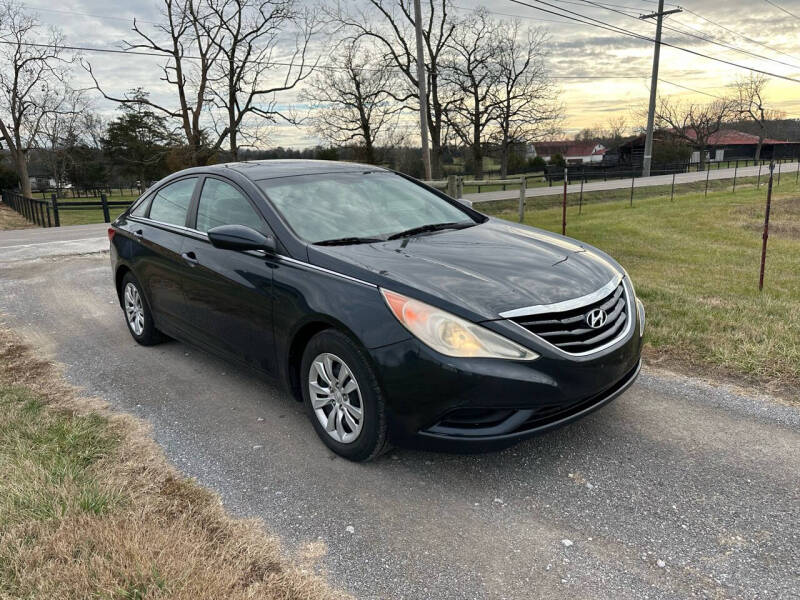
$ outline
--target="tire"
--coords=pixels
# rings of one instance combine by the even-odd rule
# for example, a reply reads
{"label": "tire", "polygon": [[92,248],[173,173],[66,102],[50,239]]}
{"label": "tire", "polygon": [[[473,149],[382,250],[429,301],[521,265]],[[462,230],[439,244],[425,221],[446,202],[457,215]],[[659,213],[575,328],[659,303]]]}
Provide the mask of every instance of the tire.
{"label": "tire", "polygon": [[314,428],[321,439],[334,453],[353,461],[360,462],[372,460],[388,450],[385,402],[376,377],[363,351],[349,337],[335,330],[329,329],[316,334],[309,342],[304,351],[301,363],[300,380],[303,400]]}
{"label": "tire", "polygon": [[149,346],[157,344],[163,341],[164,337],[155,326],[149,304],[140,284],[132,272],[127,272],[122,280],[120,292],[124,317],[129,331],[136,342],[144,346]]}

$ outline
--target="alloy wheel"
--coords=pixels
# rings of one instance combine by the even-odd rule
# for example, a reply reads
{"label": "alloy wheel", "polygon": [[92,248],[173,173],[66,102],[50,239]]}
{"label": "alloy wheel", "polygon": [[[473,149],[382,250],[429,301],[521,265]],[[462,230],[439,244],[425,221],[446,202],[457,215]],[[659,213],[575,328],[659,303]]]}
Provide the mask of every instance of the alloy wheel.
{"label": "alloy wheel", "polygon": [[124,301],[126,317],[129,326],[132,332],[137,336],[141,336],[144,330],[144,310],[141,296],[136,286],[132,283],[128,282],[125,287],[124,292]]}
{"label": "alloy wheel", "polygon": [[364,418],[361,391],[352,371],[340,357],[330,353],[321,353],[311,363],[308,375],[308,383],[311,402],[314,413],[328,435],[338,442],[346,444],[354,442],[358,437],[362,429]]}

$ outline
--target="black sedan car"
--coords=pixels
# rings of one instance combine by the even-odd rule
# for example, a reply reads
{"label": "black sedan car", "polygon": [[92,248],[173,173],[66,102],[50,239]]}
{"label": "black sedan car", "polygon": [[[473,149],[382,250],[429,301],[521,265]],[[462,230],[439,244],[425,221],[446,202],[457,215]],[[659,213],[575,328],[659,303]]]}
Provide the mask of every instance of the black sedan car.
{"label": "black sedan car", "polygon": [[480,450],[505,447],[520,439],[566,424],[608,403],[632,384],[639,371],[645,312],[624,269],[605,253],[569,238],[491,218],[407,176],[372,166],[336,162],[291,160],[226,164],[180,171],[157,183],[113,223],[109,231],[114,282],[130,333],[139,344],[152,345],[167,336],[195,344],[278,378],[306,407],[319,436],[334,452],[353,460],[368,460],[380,454],[390,442],[418,441],[430,447]]}

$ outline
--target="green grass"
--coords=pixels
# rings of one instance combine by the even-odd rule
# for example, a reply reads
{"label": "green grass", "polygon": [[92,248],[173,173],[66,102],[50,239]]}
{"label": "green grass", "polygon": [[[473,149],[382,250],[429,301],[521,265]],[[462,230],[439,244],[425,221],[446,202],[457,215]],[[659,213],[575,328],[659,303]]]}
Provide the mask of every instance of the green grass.
{"label": "green grass", "polygon": [[[71,202],[94,201],[99,201],[99,198],[65,198],[59,200],[59,216],[61,225],[77,225],[95,223],[101,223],[104,221],[102,208],[96,208],[64,209],[63,207]],[[122,195],[116,194],[107,198],[110,202],[115,202],[119,201],[133,202],[139,195]],[[113,220],[122,213],[125,207],[110,207],[109,210],[110,219]]]}
{"label": "green grass", "polygon": [[40,354],[20,343],[10,331],[0,328],[0,599],[95,599],[118,600],[224,598],[231,600],[262,598],[313,598],[321,600],[342,598],[315,575],[312,561],[303,569],[283,557],[279,543],[255,523],[234,520],[225,513],[218,497],[183,478],[168,466],[161,451],[134,419],[106,411],[99,402],[79,397],[53,365],[36,357]]}
{"label": "green grass", "polygon": [[[800,190],[792,176],[775,187],[764,292],[757,291],[766,190],[766,186],[756,189],[751,180],[740,182],[734,195],[728,182],[713,182],[707,198],[698,186],[681,186],[673,202],[669,198],[669,187],[637,190],[632,208],[629,204],[629,190],[586,194],[579,216],[576,195],[570,195],[567,218],[567,234],[605,250],[621,262],[631,275],[638,293],[647,306],[648,324],[646,338],[650,356],[695,369],[795,387],[800,384],[800,222]],[[561,209],[553,198],[529,201],[525,223],[560,233]],[[516,221],[515,203],[478,208]]]}
{"label": "green grass", "polygon": [[102,514],[122,499],[120,495],[101,489],[92,470],[94,464],[114,449],[116,441],[109,433],[105,420],[97,416],[77,416],[57,415],[44,409],[43,403],[34,395],[22,388],[0,385],[0,476],[3,492],[0,496],[0,531],[17,524],[32,520],[39,521],[62,518],[81,513]]}

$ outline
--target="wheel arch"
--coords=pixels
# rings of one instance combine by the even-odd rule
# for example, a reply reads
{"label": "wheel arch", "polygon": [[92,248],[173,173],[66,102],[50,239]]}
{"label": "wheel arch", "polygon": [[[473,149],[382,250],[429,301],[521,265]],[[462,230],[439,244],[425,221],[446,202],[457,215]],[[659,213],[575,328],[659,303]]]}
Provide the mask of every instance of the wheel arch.
{"label": "wheel arch", "polygon": [[122,264],[117,267],[115,274],[115,288],[117,293],[117,297],[121,307],[122,305],[122,282],[124,278],[127,273],[132,272],[131,268],[125,264]]}
{"label": "wheel arch", "polygon": [[290,392],[296,401],[302,402],[300,367],[304,350],[311,339],[320,332],[327,330],[334,330],[345,335],[354,343],[361,348],[373,368],[372,358],[364,345],[350,329],[340,322],[320,315],[316,316],[305,322],[297,329],[292,337],[288,347],[287,359],[285,363],[286,379]]}

